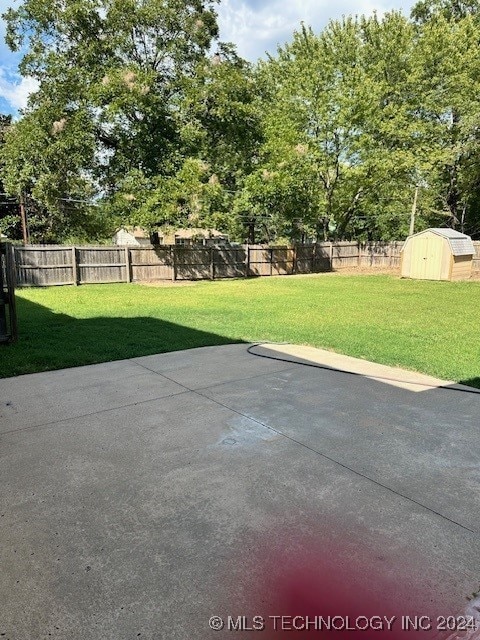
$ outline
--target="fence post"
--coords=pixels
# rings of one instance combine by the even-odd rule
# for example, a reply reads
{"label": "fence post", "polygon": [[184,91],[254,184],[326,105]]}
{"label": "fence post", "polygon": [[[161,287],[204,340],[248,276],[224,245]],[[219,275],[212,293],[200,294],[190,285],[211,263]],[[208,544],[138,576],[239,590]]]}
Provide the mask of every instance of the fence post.
{"label": "fence post", "polygon": [[296,274],[297,268],[297,244],[294,244],[293,249],[293,258],[292,271],[292,275]]}
{"label": "fence post", "polygon": [[13,246],[9,243],[0,241],[0,342],[4,343],[9,342],[14,342],[17,338],[17,322],[15,304],[15,295],[14,291],[16,282],[15,265],[15,258]]}
{"label": "fence post", "polygon": [[249,275],[250,269],[250,249],[249,244],[246,245],[245,260],[245,277],[246,279]]}
{"label": "fence post", "polygon": [[172,281],[176,281],[176,255],[175,251],[176,247],[175,245],[171,245],[170,250],[171,255],[172,275]]}
{"label": "fence post", "polygon": [[361,243],[359,240],[357,243],[358,251],[358,255],[357,266],[360,267],[361,267],[361,261],[362,257],[361,252]]}
{"label": "fence post", "polygon": [[17,247],[13,245],[12,246],[12,256],[14,268],[14,282],[15,286],[21,286],[23,283],[20,282],[19,272],[18,265],[19,261],[18,258]]}
{"label": "fence post", "polygon": [[126,246],[125,249],[125,256],[126,278],[126,282],[129,283],[132,281],[131,264],[131,257],[130,250],[128,246]]}
{"label": "fence post", "polygon": [[329,256],[330,270],[333,271],[333,243],[331,240],[329,248]]}
{"label": "fence post", "polygon": [[273,248],[271,248],[269,249],[270,265],[270,276],[274,275],[273,274]]}
{"label": "fence post", "polygon": [[214,255],[214,246],[210,247],[210,279],[214,281],[215,276],[215,272]]}
{"label": "fence post", "polygon": [[18,282],[17,263],[17,259],[15,247],[13,244],[7,243],[9,246],[10,273],[13,290],[17,286]]}
{"label": "fence post", "polygon": [[16,258],[13,245],[7,243],[7,271],[6,275],[7,279],[7,283],[9,290],[9,304],[11,328],[11,337],[12,341],[16,341],[18,337],[18,329],[16,307],[15,288],[17,280],[16,267]]}
{"label": "fence post", "polygon": [[78,281],[78,267],[77,258],[76,247],[72,247],[71,251],[72,253],[72,279],[74,286],[78,286],[79,282]]}

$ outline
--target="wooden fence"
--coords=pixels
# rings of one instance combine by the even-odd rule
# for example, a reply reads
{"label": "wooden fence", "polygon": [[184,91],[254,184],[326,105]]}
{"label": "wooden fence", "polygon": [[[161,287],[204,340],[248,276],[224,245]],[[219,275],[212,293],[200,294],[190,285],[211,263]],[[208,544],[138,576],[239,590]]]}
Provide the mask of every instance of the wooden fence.
{"label": "wooden fence", "polygon": [[11,341],[15,341],[17,337],[17,323],[14,291],[15,285],[15,262],[13,249],[11,244],[0,241],[0,343],[5,343]]}
{"label": "wooden fence", "polygon": [[[251,245],[225,247],[169,246],[121,247],[117,246],[71,247],[47,245],[15,247],[16,280],[18,286],[45,286],[71,284],[129,282],[164,280],[190,280],[300,274],[306,274],[346,268],[370,267],[375,268],[399,268],[402,242],[360,244],[356,242],[326,242],[313,245],[298,245],[294,247],[270,247]],[[480,242],[476,242],[475,268],[480,269]]]}

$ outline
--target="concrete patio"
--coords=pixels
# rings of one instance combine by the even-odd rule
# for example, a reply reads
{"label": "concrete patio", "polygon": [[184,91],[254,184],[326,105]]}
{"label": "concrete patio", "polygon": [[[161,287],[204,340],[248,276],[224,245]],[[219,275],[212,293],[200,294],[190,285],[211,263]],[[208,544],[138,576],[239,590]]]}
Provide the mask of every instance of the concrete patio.
{"label": "concrete patio", "polygon": [[[209,629],[210,616],[256,615],[274,606],[276,588],[263,577],[270,562],[297,554],[303,545],[343,548],[343,563],[359,561],[404,589],[404,602],[449,614],[464,611],[469,596],[480,588],[480,395],[473,390],[415,374],[302,347],[271,345],[255,346],[250,354],[245,343],[158,355],[0,380],[0,564],[0,638],[15,640],[53,638],[65,640],[194,639],[229,636],[228,632]],[[255,600],[259,588],[265,600]]]}

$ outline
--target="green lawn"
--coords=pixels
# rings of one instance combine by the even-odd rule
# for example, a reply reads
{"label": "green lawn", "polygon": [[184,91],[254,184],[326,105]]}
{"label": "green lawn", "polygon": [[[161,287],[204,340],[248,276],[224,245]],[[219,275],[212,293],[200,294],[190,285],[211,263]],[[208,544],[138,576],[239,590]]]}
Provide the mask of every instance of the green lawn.
{"label": "green lawn", "polygon": [[284,341],[321,347],[385,364],[398,365],[444,378],[467,382],[480,387],[480,337],[479,332],[480,282],[447,283],[403,280],[388,276],[346,276],[334,274],[323,274],[316,276],[201,282],[185,287],[150,287],[133,284],[101,285],[18,290],[19,343],[0,348],[1,377],[201,346],[243,341]]}

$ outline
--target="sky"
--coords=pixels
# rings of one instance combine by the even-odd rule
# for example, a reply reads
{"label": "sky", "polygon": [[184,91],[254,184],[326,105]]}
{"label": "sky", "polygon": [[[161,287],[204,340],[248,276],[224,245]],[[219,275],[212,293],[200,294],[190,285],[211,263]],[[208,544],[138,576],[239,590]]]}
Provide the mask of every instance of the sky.
{"label": "sky", "polygon": [[[318,32],[331,20],[350,14],[370,14],[376,11],[379,15],[393,9],[401,9],[408,15],[413,2],[409,0],[315,0],[222,0],[217,10],[218,14],[221,41],[236,43],[239,55],[253,62],[267,53],[275,54],[278,45],[286,43],[302,21]],[[18,73],[18,65],[21,55],[11,53],[4,41],[5,33],[5,22],[0,19],[0,113],[11,113],[16,115],[19,109],[25,107],[29,93],[35,89],[35,82],[30,78],[22,78]],[[0,0],[0,14],[11,6],[18,6],[18,0]]]}

